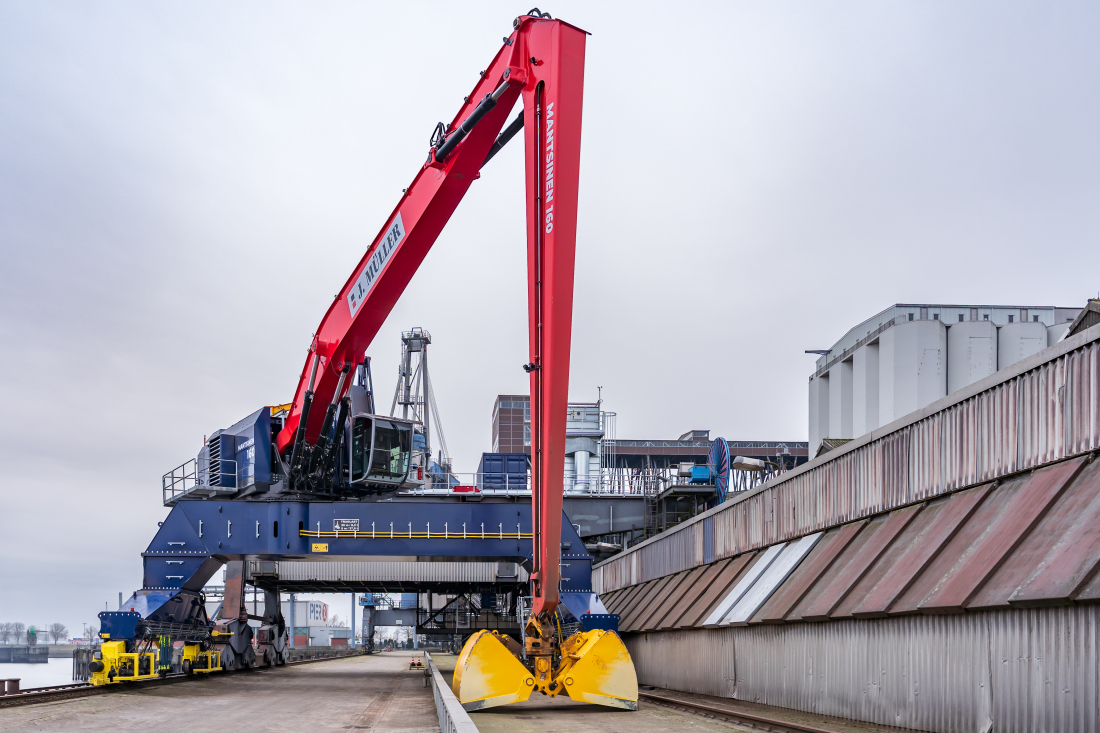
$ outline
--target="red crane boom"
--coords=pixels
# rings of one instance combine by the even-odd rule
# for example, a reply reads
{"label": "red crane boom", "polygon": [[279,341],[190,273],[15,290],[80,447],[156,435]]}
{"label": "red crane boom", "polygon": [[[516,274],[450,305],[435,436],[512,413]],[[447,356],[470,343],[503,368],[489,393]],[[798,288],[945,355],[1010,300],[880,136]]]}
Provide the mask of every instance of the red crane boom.
{"label": "red crane boom", "polygon": [[500,136],[513,104],[522,96],[526,162],[529,332],[531,401],[534,550],[534,613],[553,612],[558,605],[558,592],[564,448],[568,390],[583,87],[585,32],[561,21],[530,15],[521,17],[444,134],[438,135],[427,159],[321,321],[303,367],[289,415],[275,442],[279,454],[288,462],[295,449],[316,445],[324,418],[323,410],[310,410],[311,403],[329,405],[341,399],[350,381],[341,377],[359,361],[484,164],[519,126],[520,119]]}
{"label": "red crane boom", "polygon": [[[529,340],[531,419],[533,558],[531,572],[532,606],[523,650],[505,637],[483,631],[471,637],[464,648],[454,678],[454,690],[467,710],[525,700],[536,690],[552,697],[566,691],[572,699],[637,710],[637,680],[629,654],[616,633],[599,629],[575,633],[562,642],[556,613],[559,603],[563,483],[570,356],[585,46],[587,33],[535,9],[515,19],[513,29],[450,125],[437,127],[428,158],[324,316],[306,358],[290,412],[274,444],[291,486],[330,456],[328,436],[336,409],[350,383],[346,375],[355,367],[484,164],[522,127],[525,140]],[[522,97],[522,115],[503,130],[512,106]],[[310,409],[315,401],[327,407],[325,411]]]}

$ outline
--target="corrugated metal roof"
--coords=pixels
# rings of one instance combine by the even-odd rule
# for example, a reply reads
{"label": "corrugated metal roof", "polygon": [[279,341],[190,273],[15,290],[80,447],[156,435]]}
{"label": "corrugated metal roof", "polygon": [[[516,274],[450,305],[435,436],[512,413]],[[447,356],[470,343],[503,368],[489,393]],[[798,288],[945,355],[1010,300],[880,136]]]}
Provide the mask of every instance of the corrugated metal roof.
{"label": "corrugated metal roof", "polygon": [[694,626],[705,620],[714,606],[725,594],[738,577],[762,553],[750,552],[736,558],[718,561],[714,564],[721,568],[717,576],[709,587],[702,591],[700,595],[694,599],[682,616],[676,623],[677,628]]}
{"label": "corrugated metal roof", "polygon": [[717,584],[722,576],[723,572],[735,560],[723,560],[701,568],[702,574],[690,590],[686,592],[660,626],[666,628],[677,628],[690,617],[692,621],[686,625],[694,622],[694,618],[697,614],[693,609],[702,602],[701,599],[705,598],[713,585]]}
{"label": "corrugated metal roof", "polygon": [[844,525],[795,543],[777,543],[763,551],[744,553],[731,560],[666,576],[610,597],[610,606],[623,615],[621,627],[624,631],[747,623],[752,624],[869,618],[916,613],[943,613],[1100,600],[1100,580],[1092,580],[1100,564],[1100,462],[1079,457],[1032,471],[998,485],[988,484]]}
{"label": "corrugated metal roof", "polygon": [[863,576],[882,552],[913,517],[916,508],[912,508],[872,518],[825,573],[807,596],[789,615],[788,619],[826,620],[852,588]]}
{"label": "corrugated metal roof", "polygon": [[[1009,480],[1013,474],[1100,448],[1100,324],[1017,363],[904,418],[849,443],[754,490],[735,496],[720,506],[600,564],[594,573],[599,591],[606,592],[632,583],[686,570],[706,562],[785,542],[855,520],[994,480]],[[707,540],[710,527],[713,531],[713,555]]]}
{"label": "corrugated metal roof", "polygon": [[1029,477],[1006,504],[1004,512],[986,527],[977,540],[968,547],[947,574],[939,580],[934,590],[921,601],[918,607],[922,610],[933,609],[937,612],[961,611],[978,590],[1007,557],[1023,540],[1084,464],[1084,458],[1080,458],[1037,471]]}
{"label": "corrugated metal roof", "polygon": [[672,580],[671,575],[651,581],[644,586],[642,592],[629,606],[620,621],[620,628],[626,631],[635,630],[637,621],[650,610],[650,606],[661,597],[661,590]]}
{"label": "corrugated metal roof", "polygon": [[1090,299],[1085,307],[1076,317],[1069,327],[1066,333],[1066,337],[1074,336],[1084,330],[1100,323],[1100,299]]}
{"label": "corrugated metal roof", "polygon": [[683,571],[673,577],[669,584],[662,592],[663,597],[653,604],[651,612],[643,619],[639,620],[637,626],[641,629],[647,629],[656,628],[675,602],[679,600],[683,592],[683,587],[691,571]]}
{"label": "corrugated metal roof", "polygon": [[1094,461],[1072,482],[1063,494],[967,604],[967,608],[994,608],[1012,605],[1048,605],[1054,603],[1068,603],[1083,586],[1100,559],[1100,461]]}
{"label": "corrugated metal roof", "polygon": [[815,545],[824,533],[817,533],[788,544],[728,613],[722,621],[723,625],[731,624],[738,625],[746,624],[780,584],[784,582],[794,569]]}
{"label": "corrugated metal roof", "polygon": [[623,595],[617,603],[617,609],[615,613],[625,616],[627,611],[633,608],[634,602],[649,585],[649,583],[640,584],[632,586],[624,591]]}
{"label": "corrugated metal roof", "polygon": [[722,601],[715,608],[703,622],[703,626],[718,625],[736,604],[749,590],[757,580],[777,558],[784,548],[785,543],[771,546],[760,554],[758,560],[750,567],[744,571]]}
{"label": "corrugated metal roof", "polygon": [[851,614],[857,618],[884,617],[887,610],[924,570],[936,555],[986,496],[992,485],[984,485],[932,501],[926,506],[876,565],[871,574],[874,584],[866,586],[866,592],[858,592],[852,600]]}
{"label": "corrugated metal roof", "polygon": [[851,438],[823,438],[815,454],[815,458],[819,457],[831,451],[844,445],[852,440]]}
{"label": "corrugated metal roof", "polygon": [[782,622],[796,604],[803,599],[810,588],[831,565],[865,524],[862,520],[826,532],[806,558],[801,562],[783,585],[774,592],[753,618],[752,622],[775,623]]}
{"label": "corrugated metal roof", "polygon": [[650,627],[656,629],[673,627],[693,599],[701,595],[703,584],[708,584],[719,568],[717,564],[709,567],[698,567],[690,571],[681,591],[670,609],[661,618],[656,620]]}

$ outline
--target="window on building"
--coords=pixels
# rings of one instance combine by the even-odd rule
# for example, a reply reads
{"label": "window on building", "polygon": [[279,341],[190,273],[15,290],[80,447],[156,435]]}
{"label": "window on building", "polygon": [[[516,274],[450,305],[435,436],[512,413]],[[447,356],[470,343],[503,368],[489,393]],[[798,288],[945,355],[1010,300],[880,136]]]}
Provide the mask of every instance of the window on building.
{"label": "window on building", "polygon": [[908,321],[913,321],[914,319],[914,314],[912,313],[908,313]]}
{"label": "window on building", "polygon": [[1014,315],[1008,315],[1008,323],[1013,323],[1014,321]]}
{"label": "window on building", "polygon": [[1038,315],[1034,315],[1032,318],[1033,322],[1037,322],[1039,321],[1039,317]]}
{"label": "window on building", "polygon": [[989,314],[983,314],[983,320],[988,321],[990,318]]}
{"label": "window on building", "polygon": [[939,320],[939,316],[940,314],[936,313],[938,314],[933,314],[933,320]]}
{"label": "window on building", "polygon": [[964,317],[963,314],[958,314],[958,322],[962,322],[964,321]]}

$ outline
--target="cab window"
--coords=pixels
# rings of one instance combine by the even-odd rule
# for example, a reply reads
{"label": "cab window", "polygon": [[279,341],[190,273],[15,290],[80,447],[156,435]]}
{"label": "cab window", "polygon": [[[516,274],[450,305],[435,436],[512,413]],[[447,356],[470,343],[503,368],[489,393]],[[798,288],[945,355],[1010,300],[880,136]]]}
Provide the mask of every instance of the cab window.
{"label": "cab window", "polygon": [[373,449],[373,457],[370,468],[370,476],[382,478],[402,478],[407,474],[410,456],[409,443],[409,431],[402,431],[392,424],[385,421],[379,420],[376,425]]}
{"label": "cab window", "polygon": [[372,420],[368,419],[355,419],[353,423],[351,439],[351,481],[361,480],[366,474],[370,455],[368,447],[371,439]]}

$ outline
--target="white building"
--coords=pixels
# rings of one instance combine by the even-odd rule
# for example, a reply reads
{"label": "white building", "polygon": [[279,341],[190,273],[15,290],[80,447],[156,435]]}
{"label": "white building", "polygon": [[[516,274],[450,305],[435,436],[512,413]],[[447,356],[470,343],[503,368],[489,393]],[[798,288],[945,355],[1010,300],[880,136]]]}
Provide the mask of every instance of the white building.
{"label": "white building", "polygon": [[[328,604],[318,601],[300,600],[294,602],[294,646],[344,646],[349,644],[351,629],[345,626],[335,627],[330,624],[330,610]],[[284,599],[281,603],[281,609],[285,622],[289,625],[291,621],[290,601]]]}
{"label": "white building", "polygon": [[849,330],[827,353],[821,355],[809,380],[809,456],[815,455],[823,439],[843,440],[859,437],[1054,344],[1065,332],[1081,308],[907,304],[896,304]]}

